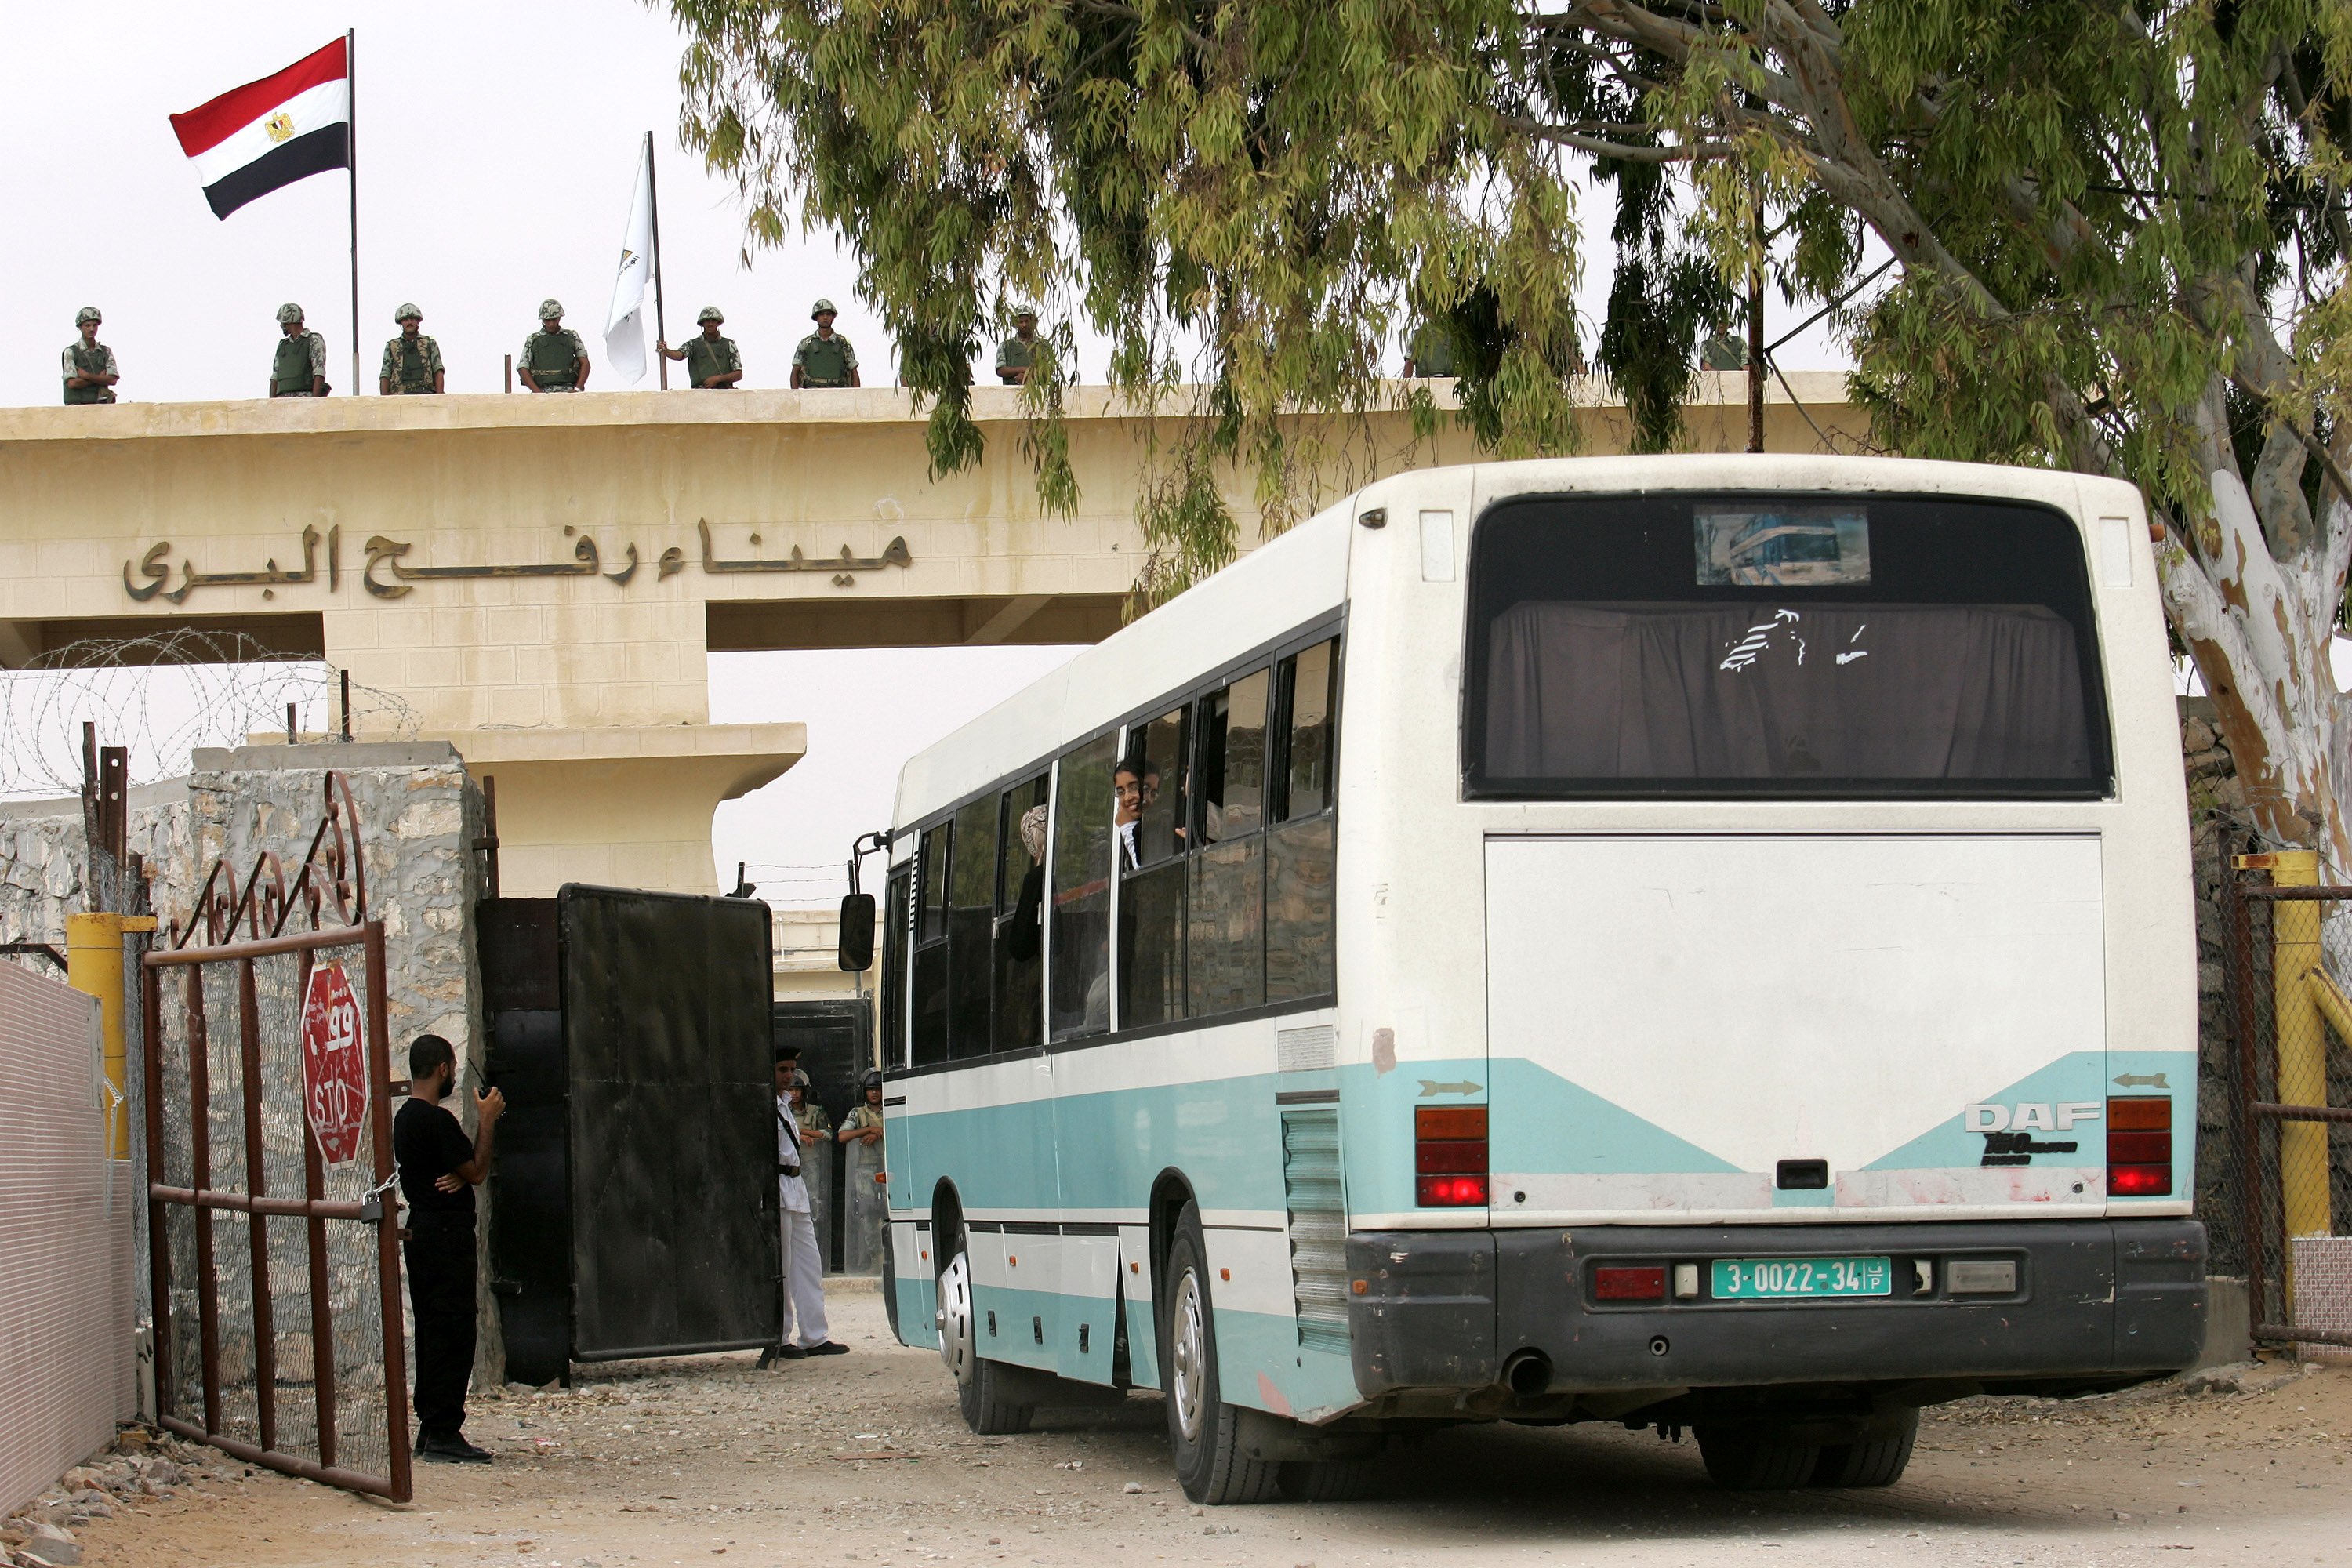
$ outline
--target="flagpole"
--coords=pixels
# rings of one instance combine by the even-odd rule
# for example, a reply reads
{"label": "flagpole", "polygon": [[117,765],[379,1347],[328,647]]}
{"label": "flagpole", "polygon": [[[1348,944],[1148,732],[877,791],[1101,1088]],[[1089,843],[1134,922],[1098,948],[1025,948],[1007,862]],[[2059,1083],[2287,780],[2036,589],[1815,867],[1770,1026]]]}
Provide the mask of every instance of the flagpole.
{"label": "flagpole", "polygon": [[[659,239],[657,188],[655,181],[653,132],[648,130],[645,142],[649,207],[651,216],[652,261],[656,303],[657,344],[667,342],[666,323],[666,293],[661,276],[661,249]],[[667,390],[667,358],[657,349],[659,387]]]}
{"label": "flagpole", "polygon": [[351,271],[352,395],[362,395],[361,370],[359,274],[357,247],[356,154],[356,27],[346,31],[346,62],[348,103],[347,124],[347,156]]}

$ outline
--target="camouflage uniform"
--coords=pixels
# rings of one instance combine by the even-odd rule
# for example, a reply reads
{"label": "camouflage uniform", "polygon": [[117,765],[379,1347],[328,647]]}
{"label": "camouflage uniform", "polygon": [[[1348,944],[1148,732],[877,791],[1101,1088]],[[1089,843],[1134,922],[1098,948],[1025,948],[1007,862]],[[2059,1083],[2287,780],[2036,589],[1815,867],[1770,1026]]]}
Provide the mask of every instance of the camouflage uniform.
{"label": "camouflage uniform", "polygon": [[[792,366],[802,373],[802,384],[808,387],[845,387],[852,384],[852,374],[858,369],[857,355],[846,338],[836,332],[828,338],[814,331],[801,341],[793,356]],[[812,316],[835,313],[831,301],[820,299]]]}
{"label": "camouflage uniform", "polygon": [[[322,384],[326,371],[326,346],[323,337],[316,331],[304,331],[289,336],[282,336],[274,353],[271,384],[273,396],[309,396],[324,395]],[[290,303],[280,308],[277,318],[281,326],[304,320],[300,307]],[[314,385],[321,386],[321,392],[313,392]]]}
{"label": "camouflage uniform", "polygon": [[1412,375],[1416,378],[1437,378],[1453,377],[1457,374],[1452,340],[1446,332],[1433,323],[1423,327],[1411,342],[1411,357],[1413,362]]}
{"label": "camouflage uniform", "polygon": [[1002,341],[996,358],[995,367],[1000,373],[1011,369],[1032,371],[1047,354],[1047,346],[1042,339],[1023,340],[1017,334]]}
{"label": "camouflage uniform", "polygon": [[713,341],[698,334],[685,344],[686,363],[689,387],[701,388],[707,377],[740,371],[743,368],[737,344],[723,335]]}
{"label": "camouflage uniform", "polygon": [[[887,1194],[879,1178],[885,1171],[885,1144],[860,1140],[846,1143],[844,1174],[844,1272],[859,1275],[878,1273],[887,1236]],[[853,1108],[842,1123],[842,1131],[858,1131],[885,1126],[882,1110],[862,1103]]]}
{"label": "camouflage uniform", "polygon": [[[119,367],[113,352],[101,342],[85,342],[78,336],[61,353],[61,383],[78,375],[120,375]],[[98,384],[78,387],[63,386],[63,402],[68,405],[112,404],[117,400],[111,385]],[[85,321],[97,319],[95,309],[87,307],[75,318],[78,329]]]}
{"label": "camouflage uniform", "polygon": [[572,391],[577,388],[580,364],[587,353],[580,332],[567,328],[548,329],[546,322],[560,320],[562,312],[557,300],[543,300],[541,311],[541,328],[527,336],[516,368],[528,371],[541,391]]}
{"label": "camouflage uniform", "polygon": [[444,361],[435,338],[420,332],[413,342],[404,332],[387,341],[379,372],[380,378],[391,381],[394,395],[430,394],[436,389],[436,378],[445,374]]}

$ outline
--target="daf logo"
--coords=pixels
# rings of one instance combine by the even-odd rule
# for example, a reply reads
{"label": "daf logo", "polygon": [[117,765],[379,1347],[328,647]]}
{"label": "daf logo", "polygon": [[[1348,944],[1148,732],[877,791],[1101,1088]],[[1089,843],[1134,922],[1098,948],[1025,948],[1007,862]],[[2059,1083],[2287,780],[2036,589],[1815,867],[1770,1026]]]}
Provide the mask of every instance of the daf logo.
{"label": "daf logo", "polygon": [[2082,1102],[2021,1102],[2012,1106],[1997,1103],[1972,1103],[1963,1107],[1964,1130],[1976,1134],[2011,1131],[2071,1131],[2079,1121],[2097,1120],[2104,1113],[2101,1101]]}

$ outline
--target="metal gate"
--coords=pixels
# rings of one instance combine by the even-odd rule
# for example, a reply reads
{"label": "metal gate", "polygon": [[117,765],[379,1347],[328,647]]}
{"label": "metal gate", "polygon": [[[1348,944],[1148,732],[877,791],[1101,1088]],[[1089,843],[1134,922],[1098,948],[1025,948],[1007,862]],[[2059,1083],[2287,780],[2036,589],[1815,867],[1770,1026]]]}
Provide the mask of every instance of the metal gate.
{"label": "metal gate", "polygon": [[[226,859],[214,863],[187,921],[142,960],[145,1139],[158,1414],[165,1428],[273,1469],[405,1502],[412,1496],[396,1212],[387,1194],[394,1178],[383,923],[369,919],[356,808],[341,774],[326,774],[322,820],[291,880],[274,854],[258,855],[242,888]],[[352,1157],[331,1165],[304,1108],[299,1017],[314,965],[341,962],[362,1005],[365,1109]]]}
{"label": "metal gate", "polygon": [[[2230,1031],[2234,1037],[2221,1201],[2208,1215],[2218,1260],[2244,1268],[2254,1339],[2302,1346],[2305,1353],[2342,1355],[2352,1343],[2352,1002],[2331,978],[2326,918],[2334,903],[2352,902],[2352,887],[2317,886],[2316,857],[2311,850],[2236,855],[2221,879]],[[2336,951],[2339,974],[2352,950]]]}

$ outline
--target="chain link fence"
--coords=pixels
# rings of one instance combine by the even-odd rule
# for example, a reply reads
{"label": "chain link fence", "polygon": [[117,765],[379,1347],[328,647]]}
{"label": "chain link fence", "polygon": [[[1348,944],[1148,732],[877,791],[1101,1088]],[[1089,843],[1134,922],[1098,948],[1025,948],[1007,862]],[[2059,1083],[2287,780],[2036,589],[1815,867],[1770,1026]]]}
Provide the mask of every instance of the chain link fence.
{"label": "chain link fence", "polygon": [[2243,1269],[2256,1340],[2294,1346],[2306,1358],[2352,1361],[2352,1002],[2331,976],[2347,971],[2330,959],[2352,934],[2352,887],[2319,886],[2315,855],[2305,851],[2242,854],[2231,858],[2223,875],[2225,979],[2234,1050],[2220,1095],[2225,1108],[2216,1194],[2206,1214],[2217,1267]]}

